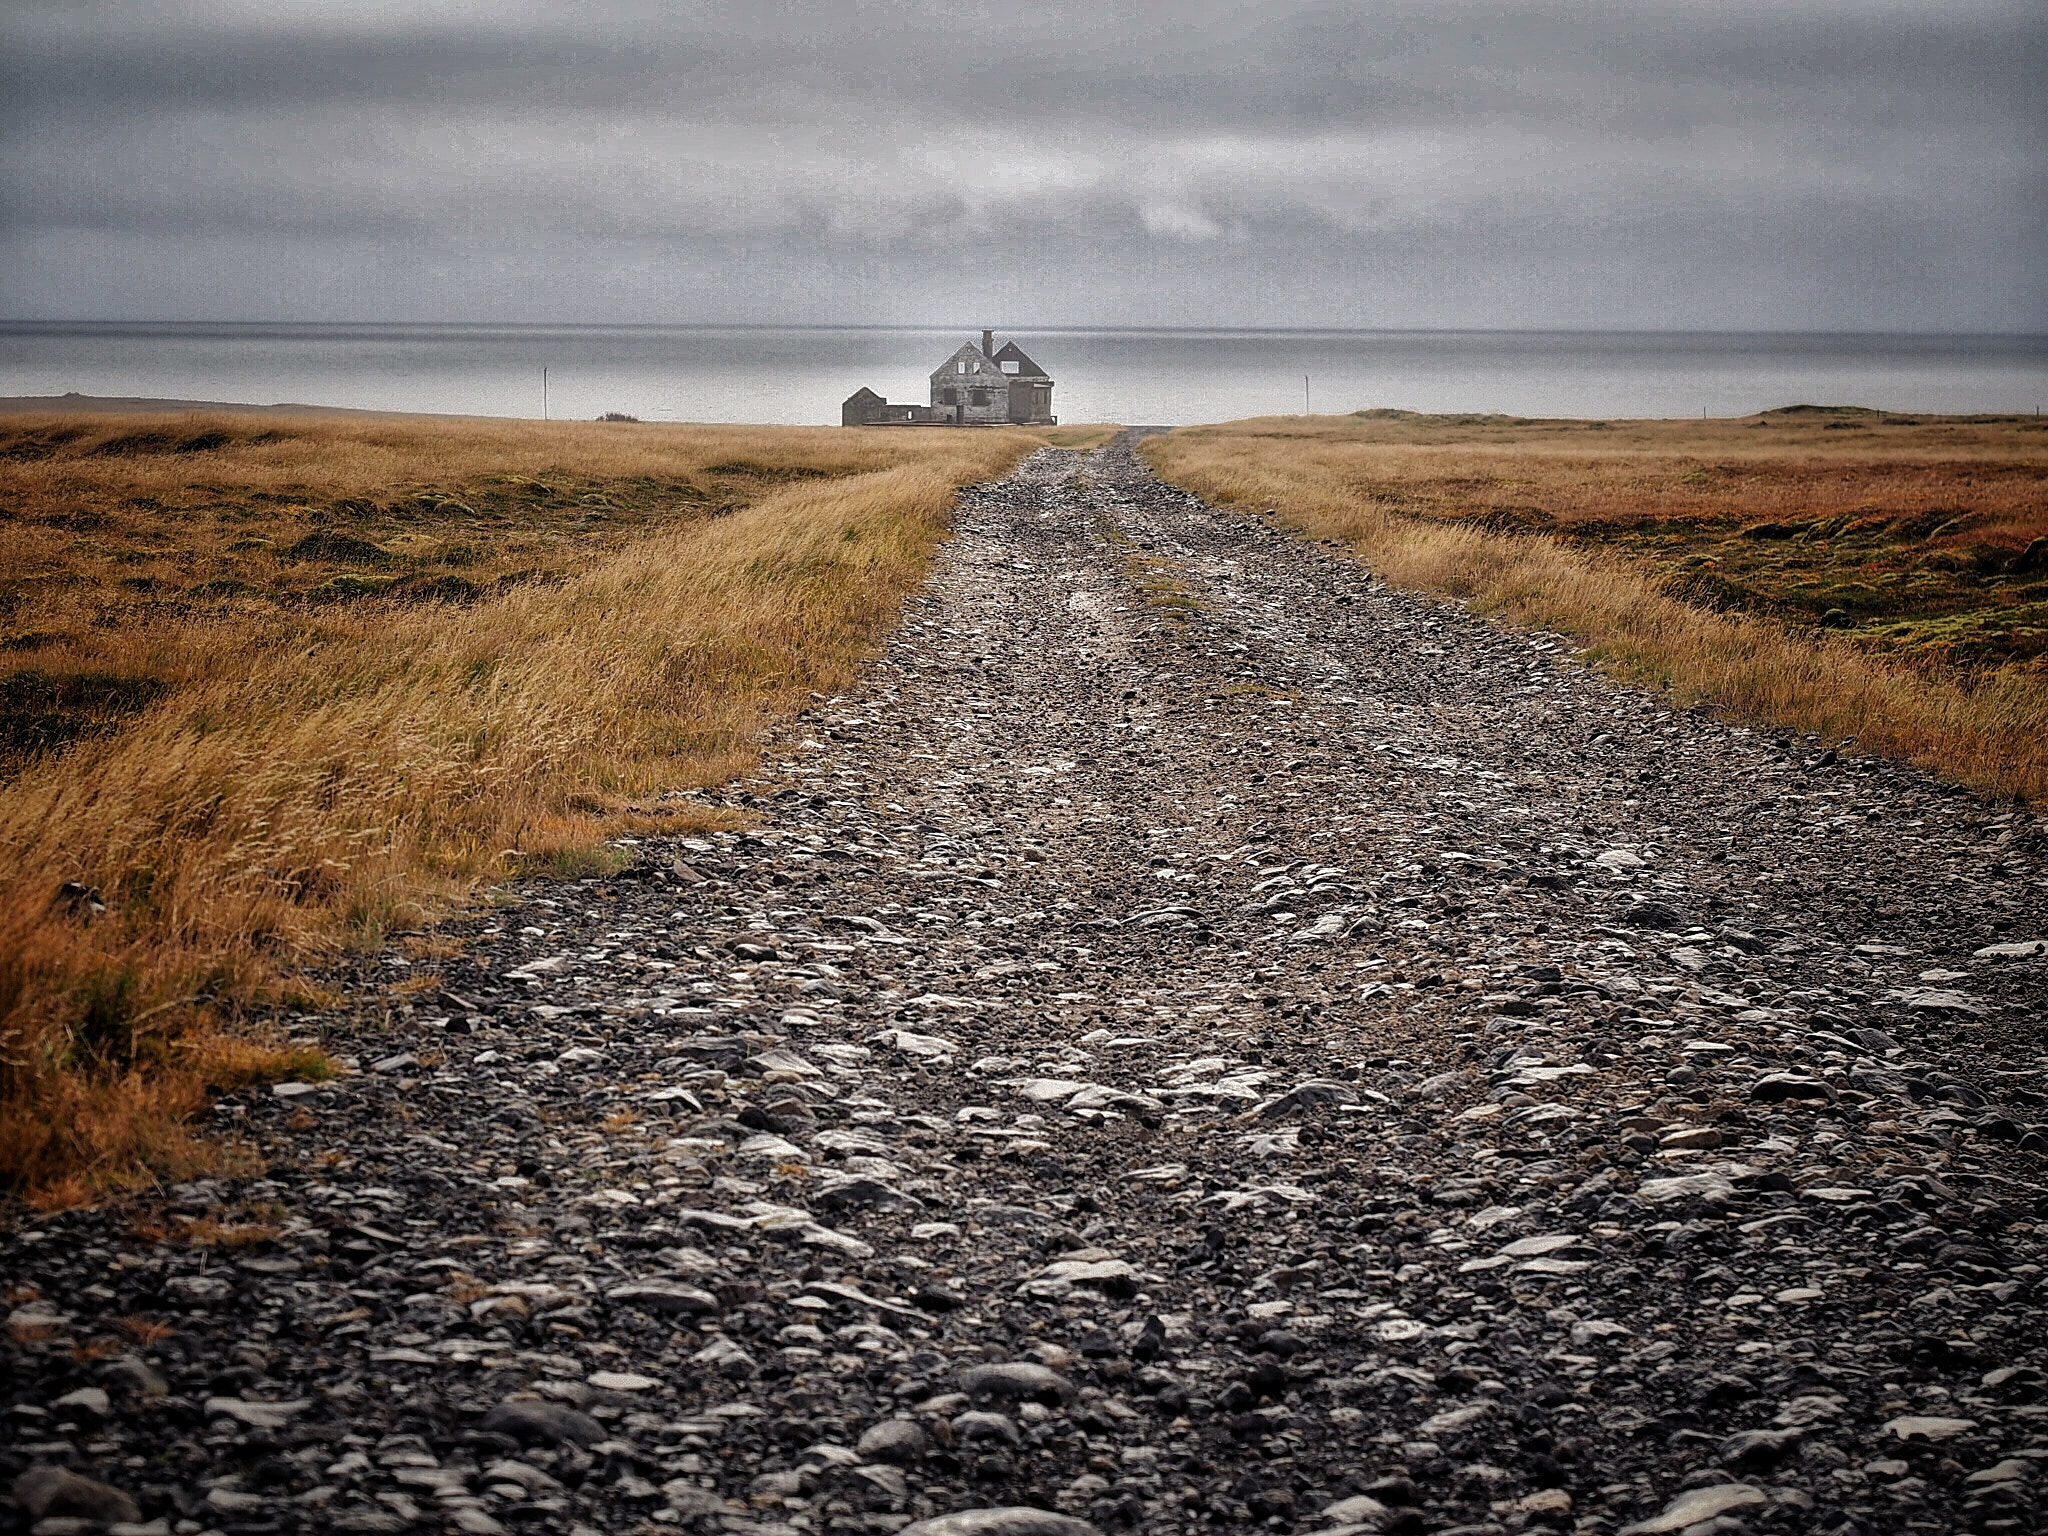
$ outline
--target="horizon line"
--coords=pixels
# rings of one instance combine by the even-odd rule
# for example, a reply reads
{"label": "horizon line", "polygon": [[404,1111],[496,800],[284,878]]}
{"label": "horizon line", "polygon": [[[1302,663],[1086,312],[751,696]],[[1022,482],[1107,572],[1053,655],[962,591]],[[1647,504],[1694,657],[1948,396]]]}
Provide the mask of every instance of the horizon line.
{"label": "horizon line", "polygon": [[[1396,326],[1122,325],[1052,324],[994,327],[1011,333],[1133,335],[1380,336],[1418,335],[1529,336],[1674,336],[1983,339],[2048,342],[2048,331],[1793,329],[1758,330],[1711,327],[1657,328],[1588,326]],[[979,331],[990,327],[940,322],[864,323],[824,322],[383,320],[377,319],[185,319],[0,317],[0,329],[145,327],[152,328],[371,328],[392,330],[547,331],[716,331],[881,333]]]}

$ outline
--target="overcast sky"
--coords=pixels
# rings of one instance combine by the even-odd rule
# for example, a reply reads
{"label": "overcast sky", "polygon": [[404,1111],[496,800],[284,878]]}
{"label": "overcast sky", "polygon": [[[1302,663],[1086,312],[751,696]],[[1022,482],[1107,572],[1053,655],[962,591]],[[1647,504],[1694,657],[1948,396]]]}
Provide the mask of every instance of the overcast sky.
{"label": "overcast sky", "polygon": [[500,0],[11,0],[0,43],[0,316],[417,320],[1682,328],[2048,331],[2048,9],[2038,0],[1553,0],[994,0]]}

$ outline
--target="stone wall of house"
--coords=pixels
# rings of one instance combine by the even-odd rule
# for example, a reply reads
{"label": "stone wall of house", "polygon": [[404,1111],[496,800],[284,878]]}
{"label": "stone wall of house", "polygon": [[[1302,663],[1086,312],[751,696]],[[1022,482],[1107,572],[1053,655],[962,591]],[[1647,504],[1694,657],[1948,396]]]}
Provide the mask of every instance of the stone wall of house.
{"label": "stone wall of house", "polygon": [[865,388],[842,403],[842,426],[922,425],[951,425],[950,416],[926,406],[907,403],[891,403]]}
{"label": "stone wall of house", "polygon": [[1008,420],[1017,423],[1035,424],[1052,422],[1051,397],[1051,382],[1042,378],[1037,380],[1013,379],[1008,382]]}
{"label": "stone wall of house", "polygon": [[1007,423],[1010,419],[1009,379],[992,360],[971,343],[963,346],[931,375],[931,406],[947,412],[962,425]]}

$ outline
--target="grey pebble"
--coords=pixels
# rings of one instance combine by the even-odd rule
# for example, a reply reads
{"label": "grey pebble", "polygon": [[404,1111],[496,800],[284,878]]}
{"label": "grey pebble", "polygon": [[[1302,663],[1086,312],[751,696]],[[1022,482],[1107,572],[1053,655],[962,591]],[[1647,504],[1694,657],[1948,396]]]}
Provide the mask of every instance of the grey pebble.
{"label": "grey pebble", "polygon": [[720,1309],[719,1298],[702,1289],[675,1282],[655,1279],[630,1282],[609,1288],[605,1293],[607,1300],[639,1307],[649,1311],[698,1315],[717,1313]]}
{"label": "grey pebble", "polygon": [[981,1440],[1001,1440],[1013,1445],[1022,1444],[1022,1433],[1015,1421],[1003,1414],[977,1410],[959,1414],[950,1421],[955,1440],[966,1442]]}
{"label": "grey pebble", "polygon": [[66,1517],[98,1522],[139,1522],[143,1513],[132,1496],[115,1487],[61,1467],[44,1465],[33,1467],[16,1477],[12,1486],[13,1499],[34,1521]]}
{"label": "grey pebble", "polygon": [[1011,1362],[969,1367],[958,1372],[956,1379],[962,1389],[970,1394],[1001,1397],[1016,1400],[1033,1400],[1053,1402],[1073,1397],[1075,1390],[1071,1381],[1046,1366],[1030,1362]]}
{"label": "grey pebble", "polygon": [[512,1399],[502,1402],[485,1415],[478,1426],[483,1430],[507,1435],[522,1441],[553,1445],[568,1443],[594,1445],[605,1439],[604,1429],[596,1420],[577,1410],[558,1403]]}
{"label": "grey pebble", "polygon": [[898,1536],[1101,1536],[1099,1528],[1087,1521],[1044,1510],[1022,1507],[1008,1507],[963,1511],[918,1521],[901,1529]]}
{"label": "grey pebble", "polygon": [[901,1464],[908,1464],[923,1456],[929,1447],[929,1438],[922,1426],[913,1419],[892,1419],[872,1426],[863,1432],[856,1444],[856,1453],[865,1460]]}

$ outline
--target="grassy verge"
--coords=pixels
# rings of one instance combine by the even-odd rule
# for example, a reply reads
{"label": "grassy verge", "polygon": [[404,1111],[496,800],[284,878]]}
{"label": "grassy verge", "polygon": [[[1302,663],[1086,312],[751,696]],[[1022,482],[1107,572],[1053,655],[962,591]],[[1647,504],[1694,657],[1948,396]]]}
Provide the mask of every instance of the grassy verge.
{"label": "grassy verge", "polygon": [[1117,549],[1122,570],[1147,606],[1183,627],[1192,615],[1200,611],[1203,605],[1187,586],[1184,571],[1174,562],[1151,552],[1152,546],[1139,544],[1107,515],[1098,514],[1095,520],[1096,532],[1107,542]]}
{"label": "grassy verge", "polygon": [[8,665],[0,677],[0,881],[16,897],[0,920],[0,1180],[44,1202],[218,1157],[182,1129],[211,1087],[321,1070],[318,1055],[278,1045],[262,1028],[302,966],[420,918],[526,859],[573,863],[610,835],[674,825],[660,794],[729,777],[749,764],[763,724],[816,691],[841,687],[890,627],[943,531],[956,487],[1000,474],[1037,440],[1025,434],[243,418],[125,419],[20,420],[0,435],[0,501],[9,535],[0,570]]}
{"label": "grassy verge", "polygon": [[[1250,421],[1150,438],[1142,448],[1162,477],[1215,501],[1275,512],[1290,528],[1343,545],[1396,584],[1468,602],[1478,610],[1574,637],[1609,671],[1750,720],[1857,742],[1857,749],[1901,757],[1991,794],[2048,799],[2048,664],[2043,663],[2048,587],[2036,565],[2048,549],[2048,439],[2031,419],[1898,421],[1864,413],[1791,411],[1735,422],[1538,422],[1374,412],[1359,417]],[[1848,611],[1841,594],[1852,585],[1864,593]]]}

